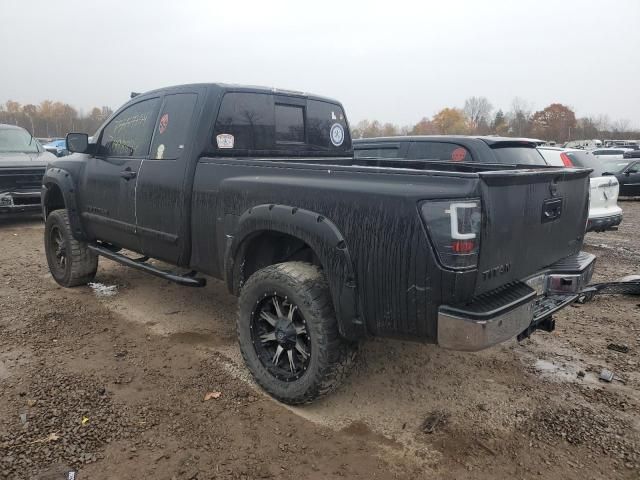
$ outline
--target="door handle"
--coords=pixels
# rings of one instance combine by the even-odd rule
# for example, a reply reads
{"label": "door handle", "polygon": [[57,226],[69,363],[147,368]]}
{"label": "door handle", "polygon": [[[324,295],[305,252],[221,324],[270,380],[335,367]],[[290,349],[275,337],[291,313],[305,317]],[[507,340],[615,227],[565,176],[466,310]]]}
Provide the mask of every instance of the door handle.
{"label": "door handle", "polygon": [[129,168],[126,168],[126,169],[120,172],[120,176],[126,180],[129,180],[134,178],[137,176],[137,172],[133,171]]}

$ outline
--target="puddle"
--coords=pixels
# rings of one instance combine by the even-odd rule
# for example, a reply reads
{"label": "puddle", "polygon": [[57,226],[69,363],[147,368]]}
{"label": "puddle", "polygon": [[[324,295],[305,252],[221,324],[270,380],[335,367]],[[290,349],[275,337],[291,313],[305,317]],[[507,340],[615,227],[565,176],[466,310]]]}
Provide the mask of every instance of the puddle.
{"label": "puddle", "polygon": [[[541,359],[537,359],[534,365],[534,368],[541,378],[551,381],[559,382],[578,383],[598,383],[598,379],[591,373],[586,373],[584,367],[579,365],[567,362],[558,363],[551,361]],[[578,372],[582,372],[585,374],[582,377],[578,376]]]}
{"label": "puddle", "polygon": [[92,283],[87,284],[93,290],[94,294],[98,297],[110,297],[116,295],[118,292],[118,285],[107,285],[100,283]]}

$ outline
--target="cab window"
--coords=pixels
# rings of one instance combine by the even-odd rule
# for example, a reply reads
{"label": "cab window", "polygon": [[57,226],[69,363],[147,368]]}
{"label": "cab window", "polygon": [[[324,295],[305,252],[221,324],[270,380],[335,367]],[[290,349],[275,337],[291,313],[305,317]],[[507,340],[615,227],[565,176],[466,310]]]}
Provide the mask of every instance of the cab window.
{"label": "cab window", "polygon": [[159,160],[164,159],[170,160],[179,158],[184,150],[192,119],[197,99],[197,93],[183,93],[177,94],[167,95],[162,108],[160,112],[153,137],[153,141],[150,154],[150,158]]}
{"label": "cab window", "polygon": [[160,102],[160,98],[153,98],[136,103],[128,107],[117,115],[111,121],[103,130],[98,149],[98,155],[103,156],[128,157],[145,157],[148,152]]}
{"label": "cab window", "polygon": [[213,142],[218,155],[282,154],[299,155],[309,154],[316,155],[343,153],[349,154],[351,150],[351,141],[347,121],[343,111],[339,105],[319,100],[310,100],[294,96],[239,92],[228,92],[223,97],[214,129]]}
{"label": "cab window", "polygon": [[275,104],[275,134],[276,142],[283,142],[304,143],[305,139],[304,118],[304,108],[299,106]]}
{"label": "cab window", "polygon": [[349,129],[346,117],[343,110],[339,105],[320,100],[308,100],[307,105],[307,123],[308,137],[307,142],[313,150],[320,151],[325,151],[334,154],[340,152],[346,153],[351,151],[352,145]]}
{"label": "cab window", "polygon": [[274,142],[274,103],[273,96],[267,94],[231,92],[226,94],[222,101],[216,122],[214,141],[217,145],[219,153],[225,150],[268,150],[273,148]]}

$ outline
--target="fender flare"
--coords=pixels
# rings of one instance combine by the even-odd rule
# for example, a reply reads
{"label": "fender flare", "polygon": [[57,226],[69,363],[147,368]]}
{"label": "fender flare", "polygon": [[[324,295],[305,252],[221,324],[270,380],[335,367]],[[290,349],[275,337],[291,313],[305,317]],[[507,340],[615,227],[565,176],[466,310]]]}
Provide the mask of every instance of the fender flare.
{"label": "fender flare", "polygon": [[226,235],[225,258],[225,275],[229,290],[237,295],[240,286],[241,270],[246,249],[251,240],[258,234],[269,231],[283,233],[299,239],[309,245],[320,261],[327,277],[341,335],[350,340],[357,340],[366,337],[366,325],[362,316],[362,309],[360,305],[354,266],[346,241],[335,224],[322,215],[311,211],[284,205],[264,204],[250,208],[238,218],[233,235]]}
{"label": "fender flare", "polygon": [[76,189],[72,175],[67,171],[57,167],[47,169],[43,178],[42,183],[41,201],[43,209],[43,215],[46,220],[47,212],[46,207],[51,187],[51,185],[56,185],[62,194],[66,210],[67,210],[72,232],[75,239],[86,242],[87,238],[82,226],[76,199]]}

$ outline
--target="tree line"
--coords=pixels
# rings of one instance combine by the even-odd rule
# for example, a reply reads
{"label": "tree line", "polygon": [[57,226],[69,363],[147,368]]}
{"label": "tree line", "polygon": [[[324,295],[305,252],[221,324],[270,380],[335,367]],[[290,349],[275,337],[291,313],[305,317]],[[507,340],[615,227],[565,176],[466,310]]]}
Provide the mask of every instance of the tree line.
{"label": "tree line", "polygon": [[[352,138],[366,138],[384,136],[413,135],[462,134],[495,135],[538,138],[561,143],[574,139],[614,138],[619,139],[640,139],[640,131],[631,128],[628,120],[612,121],[606,116],[576,118],[575,112],[568,106],[558,103],[554,103],[535,113],[527,102],[519,98],[514,98],[508,111],[496,110],[486,97],[469,97],[462,108],[448,107],[441,110],[430,118],[424,117],[413,126],[401,126],[376,120],[361,120],[352,130]],[[84,114],[68,104],[49,100],[36,104],[23,104],[9,100],[4,105],[0,104],[0,122],[21,126],[37,137],[63,137],[69,132],[76,131],[93,133],[112,112],[111,107],[93,107],[88,113]]]}
{"label": "tree line", "polygon": [[108,107],[94,107],[86,114],[81,113],[69,104],[46,100],[37,105],[29,104],[22,105],[17,102],[9,100],[4,105],[0,104],[0,123],[16,125],[25,128],[35,137],[44,138],[61,138],[70,132],[86,132],[90,134],[96,131],[99,126],[113,111]]}
{"label": "tree line", "polygon": [[487,98],[474,96],[467,99],[462,108],[444,108],[430,118],[424,117],[413,126],[401,126],[390,123],[383,123],[377,120],[363,120],[356,124],[352,131],[353,138],[367,138],[384,136],[456,134],[465,135],[494,135],[520,137],[530,137],[562,143],[572,140],[613,138],[614,139],[640,139],[640,130],[630,128],[630,122],[626,120],[611,121],[607,115],[577,118],[574,111],[568,106],[558,103],[551,104],[539,111],[534,111],[527,102],[519,98],[513,100],[509,110],[505,112],[501,109],[495,110]]}

